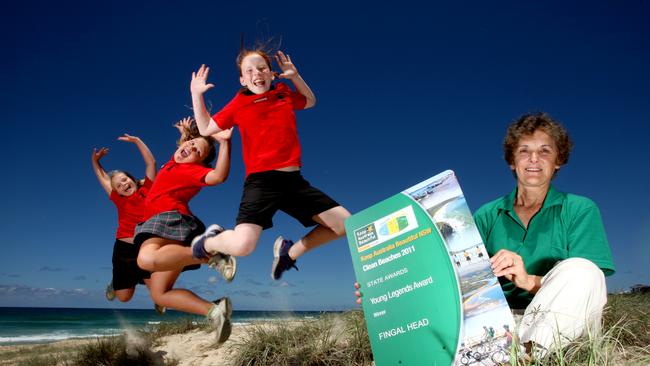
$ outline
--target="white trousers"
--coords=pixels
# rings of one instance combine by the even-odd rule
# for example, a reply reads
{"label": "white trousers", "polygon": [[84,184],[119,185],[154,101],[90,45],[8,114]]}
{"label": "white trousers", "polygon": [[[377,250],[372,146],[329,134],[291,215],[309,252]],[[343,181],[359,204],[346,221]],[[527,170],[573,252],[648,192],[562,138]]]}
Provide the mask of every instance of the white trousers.
{"label": "white trousers", "polygon": [[607,294],[606,285],[603,273],[593,262],[583,258],[570,258],[557,263],[542,279],[540,288],[525,311],[518,328],[518,333],[522,344],[531,341],[542,348],[535,350],[539,356],[543,356],[550,350],[563,348],[571,341],[585,334],[599,334],[603,309],[607,300]]}

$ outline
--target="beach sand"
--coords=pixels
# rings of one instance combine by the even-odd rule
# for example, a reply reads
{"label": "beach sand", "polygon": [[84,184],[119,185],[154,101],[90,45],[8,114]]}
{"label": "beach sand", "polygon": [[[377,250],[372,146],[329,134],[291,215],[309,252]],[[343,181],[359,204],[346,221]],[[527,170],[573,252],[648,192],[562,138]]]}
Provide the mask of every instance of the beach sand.
{"label": "beach sand", "polygon": [[[179,366],[232,365],[232,357],[236,351],[236,347],[232,347],[246,334],[247,329],[254,325],[235,325],[228,341],[221,345],[217,345],[214,333],[196,330],[185,333],[163,337],[157,340],[150,350],[158,361],[177,361]],[[71,354],[81,346],[97,341],[96,337],[91,339],[74,339],[44,344],[14,345],[0,346],[0,366],[16,365],[26,361],[36,356],[40,357],[48,355],[59,356],[67,356],[67,360]],[[130,343],[138,343],[131,338],[127,335]],[[255,324],[260,327],[260,322]]]}
{"label": "beach sand", "polygon": [[36,356],[43,356],[47,355],[60,356],[68,355],[80,347],[91,342],[95,341],[95,339],[71,339],[52,343],[42,344],[10,345],[0,346],[0,366],[17,365],[30,359]]}
{"label": "beach sand", "polygon": [[236,352],[235,344],[242,339],[251,325],[235,325],[228,341],[221,345],[217,345],[214,333],[197,330],[182,334],[168,336],[161,338],[158,342],[162,345],[151,348],[153,352],[160,355],[166,360],[177,360],[179,366],[191,366],[226,365],[232,365],[232,359]]}

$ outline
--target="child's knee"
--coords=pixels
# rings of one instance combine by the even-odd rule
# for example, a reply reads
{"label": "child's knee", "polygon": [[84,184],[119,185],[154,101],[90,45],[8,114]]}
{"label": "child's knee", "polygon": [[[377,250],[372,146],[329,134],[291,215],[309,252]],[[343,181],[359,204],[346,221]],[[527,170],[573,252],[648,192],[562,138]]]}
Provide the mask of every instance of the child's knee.
{"label": "child's knee", "polygon": [[155,266],[154,259],[152,254],[145,251],[141,251],[138,255],[137,259],[137,263],[138,267],[144,270],[149,271],[153,271]]}
{"label": "child's knee", "polygon": [[341,237],[345,235],[346,233],[344,222],[345,221],[341,221],[340,224],[333,225],[331,228],[332,231],[339,237]]}
{"label": "child's knee", "polygon": [[345,235],[345,219],[349,217],[350,215],[348,212],[347,216],[341,217],[341,219],[335,222],[330,226],[330,230],[332,230],[338,237]]}
{"label": "child's knee", "polygon": [[122,292],[116,291],[116,298],[121,302],[127,302],[131,300],[134,294],[134,291],[128,291]]}
{"label": "child's knee", "polygon": [[237,229],[233,232],[229,232],[230,235],[225,240],[230,243],[227,247],[228,254],[235,256],[248,256],[255,250],[260,236],[260,232],[252,230],[247,230],[247,226],[242,229]]}
{"label": "child's knee", "polygon": [[238,256],[247,256],[251,254],[255,250],[257,242],[255,241],[247,238],[240,243],[240,245],[236,246],[231,254],[231,255]]}
{"label": "child's knee", "polygon": [[162,298],[163,292],[155,291],[150,291],[150,297],[155,304],[166,306],[162,303],[164,302]]}
{"label": "child's knee", "polygon": [[336,235],[340,237],[345,235],[346,234],[345,225],[345,221],[348,217],[352,216],[351,215],[345,208],[341,207],[338,213],[337,218],[334,222],[330,227],[330,228]]}

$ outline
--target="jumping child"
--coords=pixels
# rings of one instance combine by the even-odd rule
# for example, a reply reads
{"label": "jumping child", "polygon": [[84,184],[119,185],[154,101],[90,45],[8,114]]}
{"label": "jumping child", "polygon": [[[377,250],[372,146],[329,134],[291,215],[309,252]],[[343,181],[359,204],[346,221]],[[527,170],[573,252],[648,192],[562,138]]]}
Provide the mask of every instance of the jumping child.
{"label": "jumping child", "polygon": [[[92,164],[94,172],[100,184],[116,207],[118,212],[118,224],[112,257],[112,280],[106,291],[106,298],[112,301],[115,297],[122,302],[127,302],[131,300],[135,292],[136,285],[140,283],[149,286],[150,273],[138,268],[136,261],[139,249],[139,245],[134,244],[134,232],[136,224],[142,221],[144,213],[144,201],[151,187],[156,174],[156,163],[152,153],[143,141],[138,137],[125,134],[117,140],[134,143],[140,151],[146,166],[144,182],[138,181],[130,174],[124,171],[114,170],[107,173],[99,162],[108,152],[108,148],[93,149]],[[164,312],[163,308],[156,306],[157,312]]]}
{"label": "jumping child", "polygon": [[234,230],[220,231],[211,227],[193,242],[193,253],[198,258],[205,258],[211,253],[223,253],[239,256],[246,256],[253,252],[263,230],[272,227],[272,218],[277,210],[281,210],[298,220],[306,227],[315,226],[308,234],[295,243],[280,236],[276,239],[273,249],[274,258],[271,273],[273,280],[280,279],[283,272],[295,266],[296,259],[308,251],[345,235],[344,220],[350,215],[348,211],[321,191],[311,186],[301,175],[301,152],[296,125],[295,110],[311,108],[317,103],[315,96],[292,62],[290,56],[278,51],[275,60],[282,72],[278,77],[292,81],[296,91],[291,90],[287,84],[281,82],[271,85],[276,76],[272,71],[270,58],[262,49],[244,50],[236,57],[242,88],[224,108],[211,117],[206,109],[203,94],[215,85],[206,83],[209,70],[204,64],[198,71],[192,73],[191,90],[194,115],[199,130],[204,136],[237,126],[241,132],[243,156],[246,172],[244,189]]}
{"label": "jumping child", "polygon": [[[232,311],[232,305],[229,297],[224,297],[214,302],[204,300],[189,290],[172,288],[175,282],[185,266],[199,265],[207,260],[193,258],[189,245],[194,237],[205,230],[204,224],[190,212],[188,202],[205,186],[216,185],[224,182],[229,174],[230,160],[230,138],[233,130],[224,130],[210,137],[197,137],[187,134],[181,138],[180,144],[170,160],[160,170],[145,201],[145,221],[136,227],[135,243],[142,245],[136,262],[141,268],[153,272],[151,276],[150,293],[155,303],[186,312],[205,315],[214,325],[218,342],[224,342],[229,337],[231,330],[230,318]],[[236,271],[236,258],[226,255],[212,256],[210,261],[228,282],[232,280]],[[216,154],[214,145],[215,139],[219,144],[217,163],[214,168],[209,167]],[[187,117],[180,124],[189,128],[191,120]]]}

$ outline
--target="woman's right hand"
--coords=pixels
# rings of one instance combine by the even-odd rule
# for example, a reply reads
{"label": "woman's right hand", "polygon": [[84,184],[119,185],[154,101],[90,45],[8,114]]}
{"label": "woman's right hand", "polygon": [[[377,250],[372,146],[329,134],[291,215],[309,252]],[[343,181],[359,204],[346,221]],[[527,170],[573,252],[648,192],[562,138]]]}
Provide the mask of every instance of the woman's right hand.
{"label": "woman's right hand", "polygon": [[209,68],[202,64],[198,71],[192,73],[192,78],[190,86],[191,93],[194,95],[202,95],[208,90],[215,86],[207,83],[207,79],[209,72]]}
{"label": "woman's right hand", "polygon": [[540,285],[541,277],[528,274],[523,258],[519,254],[505,249],[500,249],[490,260],[492,269],[495,276],[499,277],[503,276],[517,287],[525,290],[531,293],[536,293]]}

